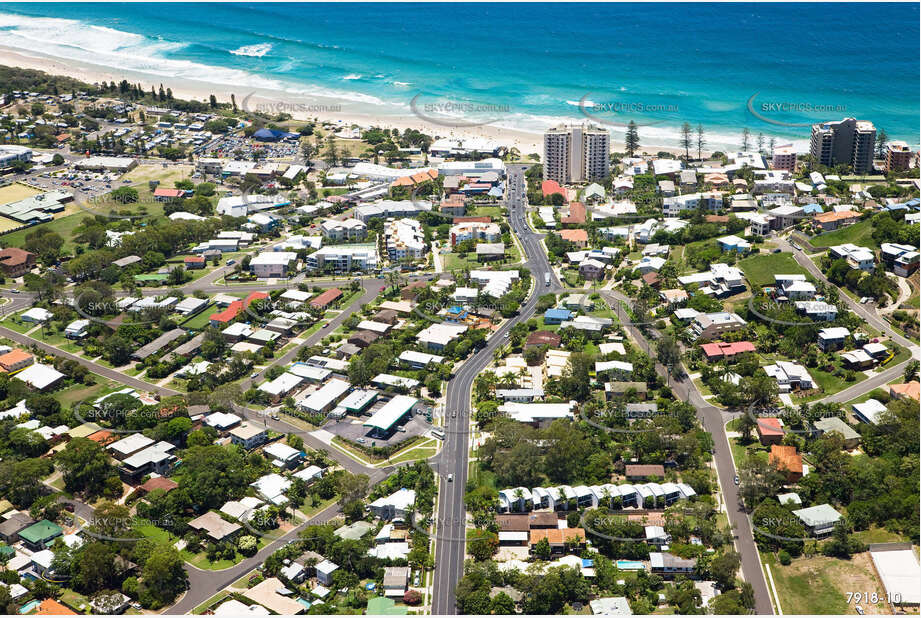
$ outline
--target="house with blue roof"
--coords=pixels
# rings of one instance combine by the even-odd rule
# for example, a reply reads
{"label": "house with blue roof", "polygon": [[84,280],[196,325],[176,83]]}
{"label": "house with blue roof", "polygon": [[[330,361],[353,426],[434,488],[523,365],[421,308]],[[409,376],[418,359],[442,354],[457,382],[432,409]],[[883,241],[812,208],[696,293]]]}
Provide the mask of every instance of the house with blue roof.
{"label": "house with blue roof", "polygon": [[561,308],[552,308],[545,311],[543,318],[546,325],[559,324],[570,319],[573,315],[570,310]]}
{"label": "house with blue roof", "polygon": [[803,210],[804,214],[820,214],[824,211],[821,205],[817,203],[808,204],[803,206]]}

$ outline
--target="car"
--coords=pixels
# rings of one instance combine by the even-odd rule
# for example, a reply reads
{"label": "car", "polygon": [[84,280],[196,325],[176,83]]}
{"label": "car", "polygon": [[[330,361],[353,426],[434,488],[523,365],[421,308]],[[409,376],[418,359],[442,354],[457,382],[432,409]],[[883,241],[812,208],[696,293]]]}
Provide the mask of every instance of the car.
{"label": "car", "polygon": [[775,248],[772,252],[772,253],[776,254],[781,252],[781,249],[779,248]]}
{"label": "car", "polygon": [[227,261],[227,265],[229,266],[232,265],[236,263],[236,260],[234,259],[230,259]]}
{"label": "car", "polygon": [[734,477],[734,484],[738,486],[740,484],[740,480],[738,475],[737,475],[735,476]]}
{"label": "car", "polygon": [[510,337],[510,336],[508,332],[507,331],[504,335],[504,338],[507,339]]}
{"label": "car", "polygon": [[456,418],[457,417],[457,413],[458,412],[454,411],[452,413],[452,418]]}
{"label": "car", "polygon": [[259,374],[258,372],[256,373],[251,374],[250,378],[253,379],[254,379],[258,378]]}
{"label": "car", "polygon": [[326,322],[320,327],[324,329],[328,327],[329,326],[329,322]]}
{"label": "car", "polygon": [[357,442],[361,444],[363,444],[366,442],[364,438],[357,438],[356,441]]}
{"label": "car", "polygon": [[417,573],[414,578],[413,583],[414,586],[419,586],[421,582],[420,576],[421,575]]}
{"label": "car", "polygon": [[379,291],[383,292],[386,288],[386,286],[382,286]]}
{"label": "car", "polygon": [[272,419],[277,421],[278,420],[280,419],[279,415],[277,413],[273,413],[271,416]]}
{"label": "car", "polygon": [[447,482],[453,482],[453,478],[454,478],[453,474],[448,474],[447,480],[449,481]]}

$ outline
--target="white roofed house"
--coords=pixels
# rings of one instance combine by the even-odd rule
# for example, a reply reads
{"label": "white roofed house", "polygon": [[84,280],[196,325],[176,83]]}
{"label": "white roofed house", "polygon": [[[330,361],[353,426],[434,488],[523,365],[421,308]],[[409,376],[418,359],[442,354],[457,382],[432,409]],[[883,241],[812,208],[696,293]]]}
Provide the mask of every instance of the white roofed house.
{"label": "white roofed house", "polygon": [[875,255],[873,251],[865,247],[857,246],[851,243],[847,243],[830,247],[828,253],[832,260],[844,259],[852,269],[857,269],[868,272],[873,270],[875,263]]}
{"label": "white roofed house", "polygon": [[622,381],[629,379],[633,372],[634,367],[632,363],[614,360],[609,361],[595,361],[595,369],[596,375],[609,374],[612,379]]}
{"label": "white roofed house", "polygon": [[498,510],[501,513],[509,512],[518,513],[531,510],[531,492],[528,488],[522,487],[500,490],[498,494],[499,505]]}
{"label": "white roofed house", "polygon": [[836,305],[821,301],[816,301],[794,301],[794,306],[797,312],[815,321],[832,321],[836,319],[838,314],[838,309]]}
{"label": "white roofed house", "polygon": [[286,371],[273,380],[262,384],[258,388],[258,390],[267,393],[273,401],[277,401],[285,397],[304,382],[304,378]]}
{"label": "white roofed house", "polygon": [[417,340],[424,348],[435,351],[442,351],[452,341],[458,338],[467,331],[468,326],[459,324],[435,323],[420,331],[417,335]]}
{"label": "white roofed house", "polygon": [[845,340],[851,333],[847,328],[841,327],[825,328],[819,331],[817,338],[818,345],[821,350],[826,352],[836,350],[841,348],[845,345]]}
{"label": "white roofed house", "polygon": [[405,522],[414,505],[416,495],[413,489],[402,488],[388,496],[378,498],[368,505],[368,509],[374,516],[386,521]]}
{"label": "white roofed house", "polygon": [[292,468],[301,460],[301,453],[297,450],[281,442],[274,442],[265,446],[262,451],[264,456],[268,458],[275,465],[282,468]]}
{"label": "white roofed house", "polygon": [[767,374],[777,382],[779,389],[781,393],[786,393],[792,390],[809,390],[815,388],[816,384],[808,372],[806,368],[798,363],[786,361],[776,361],[775,364],[765,366],[764,369]]}
{"label": "white roofed house", "polygon": [[525,403],[509,401],[500,405],[498,410],[514,420],[538,427],[544,427],[550,424],[555,420],[561,418],[573,418],[576,402],[572,401],[568,403]]}
{"label": "white roofed house", "polygon": [[296,407],[309,413],[318,414],[322,414],[332,410],[336,402],[350,390],[351,386],[349,382],[336,378],[332,378],[319,389],[308,395],[300,399],[296,403]]}
{"label": "white roofed house", "polygon": [[267,429],[247,421],[230,430],[229,434],[232,442],[248,450],[253,448],[265,442],[268,438]]}
{"label": "white roofed house", "polygon": [[747,324],[741,317],[734,313],[722,312],[716,312],[717,313],[701,314],[697,315],[693,320],[690,328],[695,339],[707,339],[712,340],[727,332],[734,331],[745,327]]}
{"label": "white roofed house", "polygon": [[343,219],[345,220],[328,219],[320,224],[323,235],[332,240],[337,241],[356,241],[364,239],[367,235],[367,225],[363,222],[354,218]]}
{"label": "white roofed house", "polygon": [[89,319],[81,319],[72,322],[65,328],[65,337],[72,339],[81,339],[87,335],[87,330],[90,324]]}
{"label": "white roofed house", "polygon": [[272,473],[259,478],[255,482],[250,484],[255,490],[258,495],[266,501],[276,505],[282,505],[287,503],[288,499],[284,494],[291,485],[291,481],[276,473]]}
{"label": "white roofed house", "polygon": [[775,275],[775,283],[780,293],[789,300],[811,300],[815,295],[817,290],[813,284],[805,279],[805,275],[798,274],[792,275]]}

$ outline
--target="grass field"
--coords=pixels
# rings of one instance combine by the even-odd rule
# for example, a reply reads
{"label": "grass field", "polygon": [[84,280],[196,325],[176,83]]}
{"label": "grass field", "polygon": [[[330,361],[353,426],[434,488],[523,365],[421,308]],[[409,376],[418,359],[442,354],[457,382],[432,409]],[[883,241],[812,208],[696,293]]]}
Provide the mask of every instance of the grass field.
{"label": "grass field", "polygon": [[205,309],[190,318],[181,324],[181,327],[192,330],[204,330],[210,323],[210,315],[215,312],[216,306],[212,303],[205,307]]}
{"label": "grass field", "polygon": [[34,226],[30,226],[2,236],[3,243],[7,246],[20,247],[24,245],[26,236],[37,228],[49,229],[60,235],[64,240],[63,249],[67,251],[73,250],[74,245],[72,241],[73,232],[80,224],[84,218],[91,217],[92,213],[85,211],[75,204],[70,202],[63,212],[55,214],[52,221]]}
{"label": "grass field", "polygon": [[[876,592],[886,599],[881,583],[877,580],[869,553],[865,552],[853,556],[850,561],[822,556],[796,558],[789,566],[781,566],[773,555],[762,554],[763,561],[770,566],[783,614],[856,614],[856,603],[848,601],[848,591]],[[884,601],[875,606],[860,602],[867,614],[889,613]]]}
{"label": "grass field", "polygon": [[19,201],[42,192],[22,183],[17,182],[0,188],[0,203],[4,204]]}
{"label": "grass field", "polygon": [[748,257],[739,261],[738,265],[745,275],[750,285],[754,288],[774,284],[774,274],[807,274],[807,279],[811,279],[806,270],[797,263],[792,255],[788,253],[779,253],[777,254],[760,254]]}
{"label": "grass field", "polygon": [[847,243],[852,243],[859,246],[864,246],[873,249],[879,248],[872,236],[873,229],[869,220],[865,220],[829,233],[813,237],[809,242],[816,247],[827,247]]}

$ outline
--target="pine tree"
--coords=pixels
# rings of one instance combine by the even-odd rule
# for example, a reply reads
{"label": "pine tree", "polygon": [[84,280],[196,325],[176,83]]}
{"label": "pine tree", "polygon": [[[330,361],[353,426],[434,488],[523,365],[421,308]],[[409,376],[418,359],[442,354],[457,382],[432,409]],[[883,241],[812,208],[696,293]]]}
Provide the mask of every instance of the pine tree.
{"label": "pine tree", "polygon": [[625,147],[626,151],[632,158],[640,146],[638,131],[637,127],[634,121],[631,120],[628,124],[625,137]]}
{"label": "pine tree", "polygon": [[884,129],[879,129],[877,133],[876,142],[876,157],[881,159],[885,157],[886,151],[886,146],[888,142],[888,135]]}
{"label": "pine tree", "polygon": [[691,126],[688,122],[684,122],[681,128],[681,139],[680,144],[685,150],[685,161],[687,162],[689,159],[689,150],[691,146],[692,142],[691,131]]}
{"label": "pine tree", "polygon": [[750,132],[748,128],[744,128],[742,135],[742,146],[743,152],[748,152],[750,145]]}
{"label": "pine tree", "polygon": [[701,160],[702,158],[702,150],[705,144],[706,144],[705,140],[704,131],[702,124],[698,124],[697,129],[697,143],[698,159]]}

